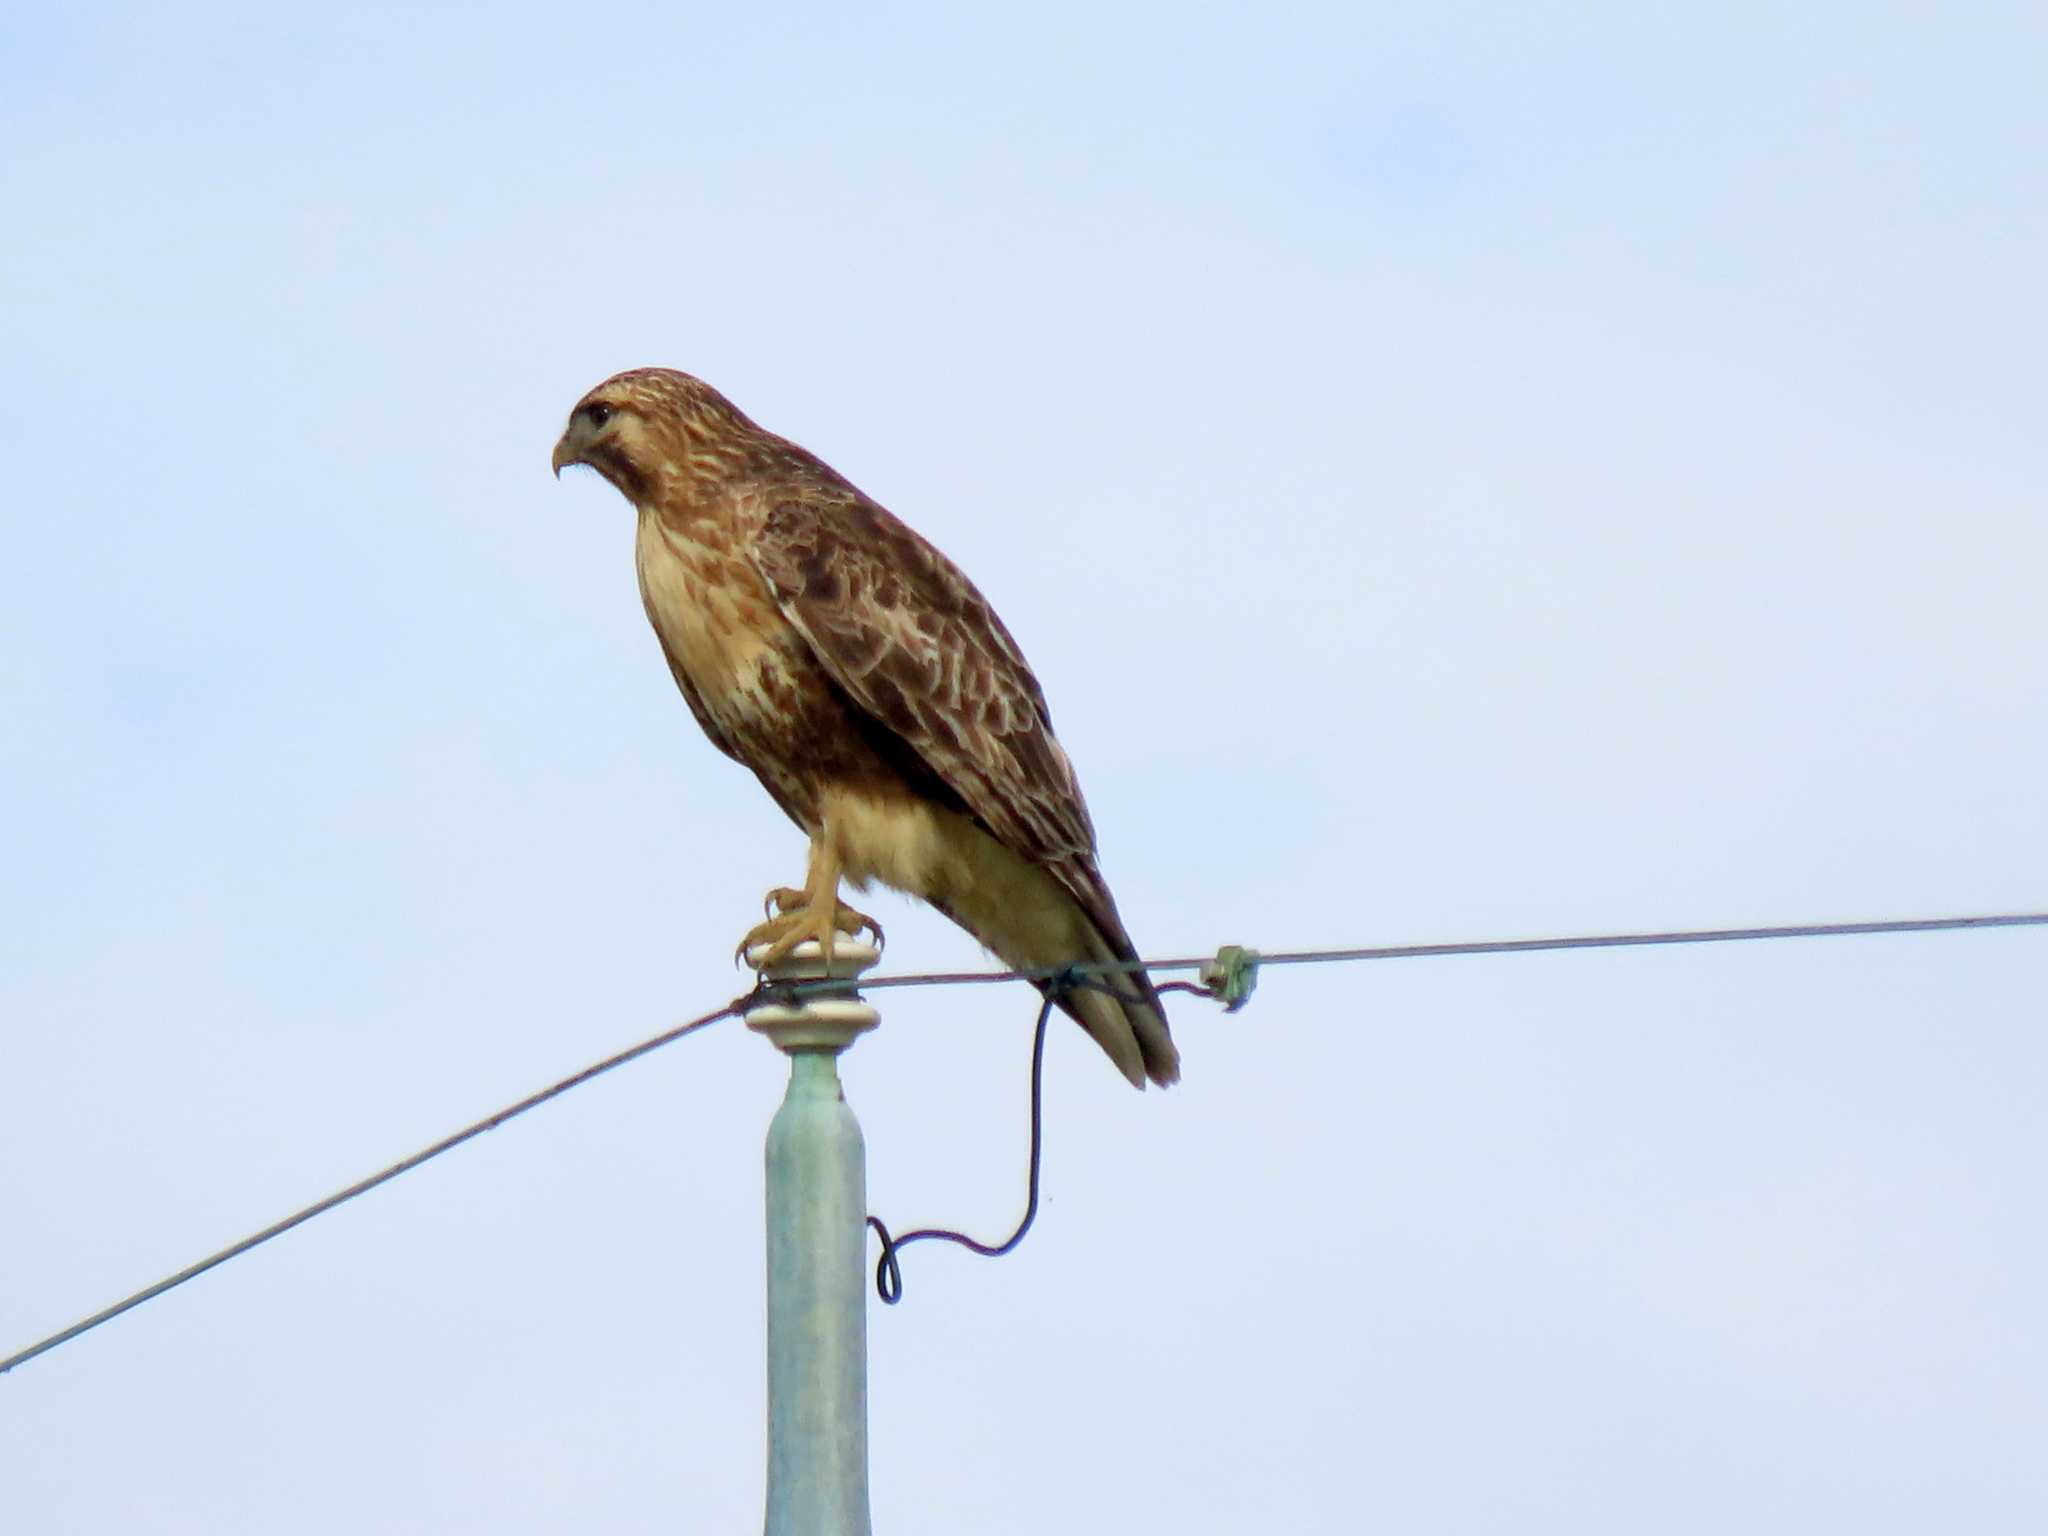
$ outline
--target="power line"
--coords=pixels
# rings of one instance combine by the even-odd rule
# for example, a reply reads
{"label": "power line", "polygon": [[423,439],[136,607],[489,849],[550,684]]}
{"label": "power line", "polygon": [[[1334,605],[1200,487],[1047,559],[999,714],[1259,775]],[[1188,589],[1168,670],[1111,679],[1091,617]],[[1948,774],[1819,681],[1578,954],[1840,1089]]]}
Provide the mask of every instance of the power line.
{"label": "power line", "polygon": [[337,1192],[290,1215],[1,1361],[0,1375],[267,1242],[584,1083],[739,1011],[743,998],[618,1053],[530,1095]]}
{"label": "power line", "polygon": [[[2048,925],[2048,912],[1947,918],[1673,931],[1278,952],[1247,951],[1259,967],[1307,964],[1625,947],[1665,946],[1777,939],[1933,932]],[[860,989],[1029,981],[1043,983],[1074,972],[1093,975],[1127,974],[1138,971],[1199,971],[1216,966],[1216,956],[1203,956],[982,972],[905,973],[861,978]],[[796,983],[799,989],[844,986],[833,982]]]}
{"label": "power line", "polygon": [[2048,925],[2046,913],[1749,928],[1665,931],[1629,934],[1435,945],[1395,946],[1345,951],[1297,952],[1261,956],[1263,965],[1312,963],[1341,960],[1361,960],[1602,948],[1700,944],[1775,939],[1914,933]]}
{"label": "power line", "polygon": [[[1069,986],[1088,979],[1144,971],[1199,971],[1201,983],[1169,983],[1170,988],[1207,994],[1236,1006],[1249,993],[1251,973],[1267,966],[1821,937],[1913,933],[2048,925],[2048,912],[1967,917],[1656,932],[1261,953],[1231,946],[1214,956],[1084,964],[1011,971],[910,973],[861,979],[859,989],[976,984],[1018,981]],[[761,982],[754,992],[615,1054],[562,1079],[0,1361],[0,1375],[83,1334],[607,1072],[764,1001],[846,991],[852,982]],[[884,1262],[893,1271],[893,1250],[912,1238],[940,1234],[919,1232],[885,1243]]]}

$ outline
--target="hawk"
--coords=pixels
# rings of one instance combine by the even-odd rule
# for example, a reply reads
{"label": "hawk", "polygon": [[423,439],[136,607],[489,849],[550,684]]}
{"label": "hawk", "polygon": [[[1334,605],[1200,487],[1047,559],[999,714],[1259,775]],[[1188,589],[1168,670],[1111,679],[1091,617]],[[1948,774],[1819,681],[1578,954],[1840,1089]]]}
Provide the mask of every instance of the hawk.
{"label": "hawk", "polygon": [[[874,879],[930,903],[1013,968],[1059,967],[1078,962],[1136,962],[1136,952],[1098,867],[1094,832],[1073,768],[1053,732],[1045,696],[1007,629],[969,579],[933,546],[810,452],[759,427],[707,383],[677,370],[641,368],[606,379],[578,401],[551,458],[554,470],[586,464],[612,483],[637,509],[636,563],[643,602],[682,697],[715,747],[747,767],[810,840],[805,886],[770,892],[771,915],[741,943],[758,968],[815,939],[830,956],[834,935],[879,927],[838,900],[842,877],[864,891]],[[1136,1087],[1176,1081],[1180,1063],[1156,990],[1141,970],[1104,978],[1116,990],[1062,989],[1056,998]]]}

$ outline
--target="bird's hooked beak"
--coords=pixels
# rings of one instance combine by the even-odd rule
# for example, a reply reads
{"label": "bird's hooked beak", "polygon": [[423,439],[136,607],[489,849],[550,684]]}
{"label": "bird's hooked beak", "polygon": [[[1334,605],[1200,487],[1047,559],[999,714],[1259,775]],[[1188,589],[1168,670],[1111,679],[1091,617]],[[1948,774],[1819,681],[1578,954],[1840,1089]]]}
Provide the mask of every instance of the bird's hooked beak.
{"label": "bird's hooked beak", "polygon": [[555,445],[551,455],[551,465],[554,475],[558,480],[563,469],[570,465],[582,462],[579,451],[571,442],[572,429],[564,433]]}

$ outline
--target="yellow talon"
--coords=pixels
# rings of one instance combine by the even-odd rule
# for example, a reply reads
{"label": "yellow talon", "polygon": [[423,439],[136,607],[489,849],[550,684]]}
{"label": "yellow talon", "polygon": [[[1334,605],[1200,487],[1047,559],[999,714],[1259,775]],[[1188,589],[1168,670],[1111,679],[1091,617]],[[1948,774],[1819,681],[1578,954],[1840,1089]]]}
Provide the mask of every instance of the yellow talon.
{"label": "yellow talon", "polygon": [[[872,918],[839,902],[837,861],[818,843],[813,844],[808,882],[805,889],[777,888],[768,892],[764,900],[765,920],[747,933],[736,950],[735,961],[743,960],[760,972],[787,958],[801,943],[817,941],[829,971],[835,950],[834,937],[840,933],[854,938],[864,931],[871,933],[878,948],[883,941],[881,926]],[[748,959],[747,950],[764,944],[768,948],[756,958]]]}

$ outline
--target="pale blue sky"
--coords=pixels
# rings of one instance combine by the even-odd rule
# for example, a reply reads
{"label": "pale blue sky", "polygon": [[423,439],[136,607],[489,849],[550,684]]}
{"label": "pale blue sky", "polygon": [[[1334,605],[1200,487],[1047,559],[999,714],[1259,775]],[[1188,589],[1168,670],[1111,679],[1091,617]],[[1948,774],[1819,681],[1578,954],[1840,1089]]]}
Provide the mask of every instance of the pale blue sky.
{"label": "pale blue sky", "polygon": [[[546,474],[567,406],[618,367],[684,366],[831,461],[958,558],[1002,609],[1044,679],[1132,929],[1151,954],[2048,908],[2048,447],[2046,23],[2034,7],[1044,7],[1002,20],[941,8],[67,8],[0,19],[0,511],[13,557],[0,568],[0,1353],[596,1057],[733,995],[730,945],[801,861],[801,838],[691,723],[638,609],[627,507],[595,477]],[[914,1251],[906,1306],[871,1318],[877,1529],[1357,1532],[2034,1531],[2048,1518],[2041,933],[2014,933],[1274,971],[1242,1016],[1177,1005],[1186,1083],[1139,1098],[1069,1029],[1051,1046],[1047,1200],[1038,1232],[1001,1265]],[[615,1075],[0,1381],[0,1487],[25,1532],[750,1530],[762,1493],[758,1147],[781,1077],[768,1047],[728,1027]],[[846,1066],[881,1214],[1002,1231],[1017,1204],[1028,995],[896,993]],[[896,969],[977,964],[964,936],[883,896]]]}

